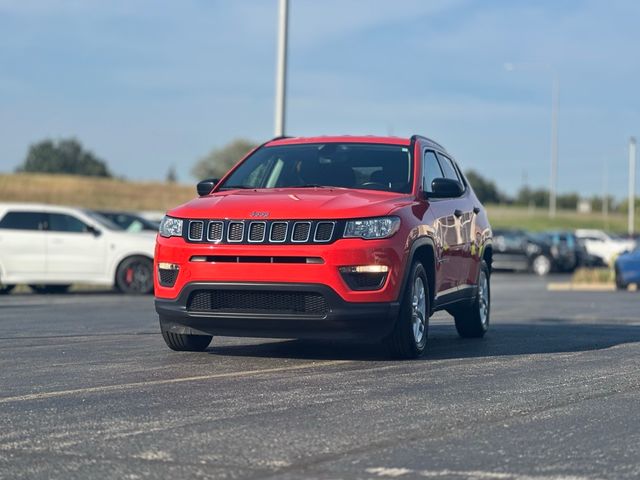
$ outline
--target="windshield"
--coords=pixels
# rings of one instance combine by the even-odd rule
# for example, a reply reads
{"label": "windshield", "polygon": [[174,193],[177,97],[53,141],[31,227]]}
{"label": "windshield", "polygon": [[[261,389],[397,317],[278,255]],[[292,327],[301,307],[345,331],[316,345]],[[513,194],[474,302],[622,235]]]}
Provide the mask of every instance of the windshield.
{"label": "windshield", "polygon": [[109,219],[98,213],[90,210],[86,210],[83,212],[101,225],[106,228],[110,230],[122,231],[124,229],[119,226],[111,221]]}
{"label": "windshield", "polygon": [[219,190],[241,188],[282,188],[329,187],[367,189],[405,193],[411,192],[413,174],[412,157],[408,146],[353,143],[325,143],[281,146],[261,148],[243,162],[221,186]]}

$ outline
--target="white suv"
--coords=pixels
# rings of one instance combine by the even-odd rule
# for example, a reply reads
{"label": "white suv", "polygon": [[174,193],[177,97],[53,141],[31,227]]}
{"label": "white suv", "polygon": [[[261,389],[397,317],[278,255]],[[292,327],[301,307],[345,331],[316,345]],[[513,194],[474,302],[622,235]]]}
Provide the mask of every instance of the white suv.
{"label": "white suv", "polygon": [[575,231],[576,237],[582,242],[588,254],[592,256],[599,257],[602,261],[608,265],[612,265],[618,255],[626,251],[634,250],[636,242],[631,240],[613,237],[601,230],[593,229],[579,229]]}
{"label": "white suv", "polygon": [[30,204],[0,204],[0,293],[8,293],[17,284],[27,284],[35,291],[41,293],[65,292],[73,282],[117,287],[122,292],[135,294],[150,293],[153,288],[153,259],[155,235],[151,233],[132,234],[126,232],[102,216],[86,210],[48,205]]}

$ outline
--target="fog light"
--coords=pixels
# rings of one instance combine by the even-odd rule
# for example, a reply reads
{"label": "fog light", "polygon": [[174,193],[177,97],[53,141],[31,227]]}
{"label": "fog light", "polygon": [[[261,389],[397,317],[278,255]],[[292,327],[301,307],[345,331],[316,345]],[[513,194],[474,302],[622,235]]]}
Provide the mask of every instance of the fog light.
{"label": "fog light", "polygon": [[339,270],[343,278],[349,287],[353,290],[377,290],[383,287],[390,267],[383,265],[362,265],[360,266],[350,266],[340,267]]}
{"label": "fog light", "polygon": [[166,287],[173,287],[177,279],[179,271],[179,265],[171,263],[159,262],[158,265],[158,279],[161,286]]}

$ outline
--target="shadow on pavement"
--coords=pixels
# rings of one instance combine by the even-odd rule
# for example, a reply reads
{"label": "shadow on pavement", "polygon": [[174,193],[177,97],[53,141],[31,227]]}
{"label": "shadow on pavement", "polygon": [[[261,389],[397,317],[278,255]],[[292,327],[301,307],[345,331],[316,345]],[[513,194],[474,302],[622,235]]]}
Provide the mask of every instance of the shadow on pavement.
{"label": "shadow on pavement", "polygon": [[[640,342],[640,326],[613,324],[577,324],[567,320],[559,319],[551,324],[547,319],[544,323],[510,324],[495,324],[484,339],[463,339],[458,337],[453,326],[438,325],[430,329],[428,351],[423,360],[433,360],[560,353],[600,350],[622,344]],[[293,340],[246,345],[231,345],[215,346],[215,337],[212,345],[207,351],[211,354],[217,355],[251,357],[265,357],[317,360],[350,360],[377,361],[390,360],[383,346],[378,344],[359,344],[344,342]]]}

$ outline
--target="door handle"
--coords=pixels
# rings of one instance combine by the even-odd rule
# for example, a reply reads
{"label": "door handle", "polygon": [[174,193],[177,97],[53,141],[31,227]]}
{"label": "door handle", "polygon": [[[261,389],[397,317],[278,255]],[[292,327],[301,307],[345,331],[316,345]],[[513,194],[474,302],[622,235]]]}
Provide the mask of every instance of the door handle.
{"label": "door handle", "polygon": [[476,207],[473,208],[473,213],[477,215],[479,212],[480,214],[480,208],[476,206]]}
{"label": "door handle", "polygon": [[454,212],[455,217],[460,218],[463,214],[463,213],[460,209],[456,209]]}

